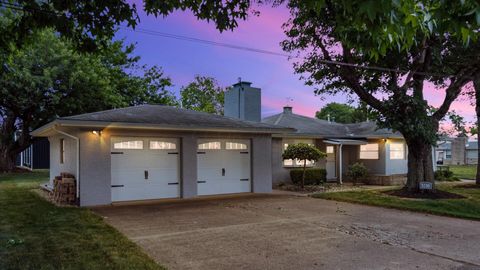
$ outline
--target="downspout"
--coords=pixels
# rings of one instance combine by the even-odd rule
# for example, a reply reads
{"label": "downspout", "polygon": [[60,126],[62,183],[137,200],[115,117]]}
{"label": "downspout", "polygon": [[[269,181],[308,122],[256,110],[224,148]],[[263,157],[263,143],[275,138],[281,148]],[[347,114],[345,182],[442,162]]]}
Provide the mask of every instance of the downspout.
{"label": "downspout", "polygon": [[343,163],[342,157],[343,153],[342,148],[343,144],[339,144],[339,184],[343,185],[343,173],[342,169],[343,165],[342,163]]}
{"label": "downspout", "polygon": [[76,141],[76,151],[77,155],[76,160],[76,177],[77,181],[76,190],[76,195],[77,199],[79,199],[79,195],[80,177],[79,161],[80,159],[80,151],[79,138],[77,137],[57,129],[56,126],[53,126],[53,130],[54,130],[58,133],[73,139]]}

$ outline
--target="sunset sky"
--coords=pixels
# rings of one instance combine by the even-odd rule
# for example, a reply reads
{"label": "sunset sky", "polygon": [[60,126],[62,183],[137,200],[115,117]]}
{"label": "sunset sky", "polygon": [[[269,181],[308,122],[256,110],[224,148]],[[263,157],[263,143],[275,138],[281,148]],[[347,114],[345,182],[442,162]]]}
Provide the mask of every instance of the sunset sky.
{"label": "sunset sky", "polygon": [[[193,80],[195,75],[210,76],[216,78],[222,86],[228,86],[238,81],[239,76],[242,80],[252,82],[253,86],[262,88],[262,112],[263,116],[271,115],[280,112],[289,97],[294,100],[289,102],[293,107],[296,113],[311,116],[326,103],[334,101],[339,102],[345,102],[345,98],[341,96],[328,96],[323,100],[319,97],[314,95],[313,88],[306,86],[299,79],[299,75],[294,74],[291,61],[284,57],[250,52],[167,38],[136,32],[122,27],[117,34],[117,38],[125,38],[128,43],[137,43],[136,55],[141,56],[141,63],[161,66],[167,76],[171,77],[175,86],[172,90],[178,93],[180,87]],[[198,20],[189,12],[176,12],[165,18],[156,18],[152,16],[147,16],[142,10],[142,3],[135,0],[140,17],[140,22],[136,29],[144,29],[232,44],[283,53],[279,44],[285,37],[281,26],[290,17],[287,8],[275,8],[265,7],[259,9],[260,17],[250,17],[246,22],[240,22],[239,27],[232,32],[219,33],[213,24]],[[471,122],[474,117],[474,109],[467,100],[455,101],[452,108]],[[426,96],[431,105],[438,106],[443,98],[443,91],[430,86],[427,90]]]}

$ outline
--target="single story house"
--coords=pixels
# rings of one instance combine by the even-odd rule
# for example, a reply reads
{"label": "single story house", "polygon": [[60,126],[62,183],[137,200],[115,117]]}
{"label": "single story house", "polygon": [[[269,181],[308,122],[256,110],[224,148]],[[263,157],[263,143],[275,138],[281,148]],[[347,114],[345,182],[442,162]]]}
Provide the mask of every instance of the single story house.
{"label": "single story house", "polygon": [[271,192],[273,184],[289,180],[289,170],[300,165],[298,161],[290,160],[283,161],[281,155],[286,146],[291,143],[304,142],[315,145],[328,154],[327,160],[308,164],[309,167],[322,167],[327,169],[329,180],[341,180],[352,163],[359,161],[364,163],[377,183],[391,183],[395,176],[406,174],[407,149],[401,136],[388,130],[377,129],[374,123],[364,123],[344,125],[293,114],[291,107],[285,107],[282,113],[261,120],[261,100],[260,89],[253,87],[247,82],[238,82],[225,95],[225,116],[218,115],[159,105],[144,105],[59,118],[32,132],[34,137],[47,137],[50,143],[50,189],[54,177],[64,172],[74,175],[77,180],[77,195],[80,206],[106,205],[117,202],[173,198],[188,198],[200,196],[249,192],[260,193]]}
{"label": "single story house", "polygon": [[462,137],[450,138],[441,138],[437,143],[435,150],[435,159],[437,164],[442,165],[472,165],[478,163],[478,141],[469,141],[467,137],[460,136]]}
{"label": "single story house", "polygon": [[478,152],[479,148],[478,147],[478,141],[468,141],[466,145],[466,156],[465,163],[469,165],[476,164],[478,163]]}

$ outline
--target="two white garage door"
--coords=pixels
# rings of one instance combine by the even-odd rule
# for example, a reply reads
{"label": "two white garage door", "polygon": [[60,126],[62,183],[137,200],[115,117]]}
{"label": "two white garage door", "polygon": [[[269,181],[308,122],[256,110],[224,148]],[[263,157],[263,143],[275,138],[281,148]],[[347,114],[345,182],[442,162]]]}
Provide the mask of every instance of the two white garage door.
{"label": "two white garage door", "polygon": [[[175,138],[152,138],[114,137],[111,141],[111,169],[112,201],[123,201],[168,198],[175,198],[180,196],[180,141]],[[251,192],[250,165],[250,147],[249,140],[225,140],[212,139],[198,141],[197,160],[197,172],[198,178],[197,185],[198,195],[204,195]]]}

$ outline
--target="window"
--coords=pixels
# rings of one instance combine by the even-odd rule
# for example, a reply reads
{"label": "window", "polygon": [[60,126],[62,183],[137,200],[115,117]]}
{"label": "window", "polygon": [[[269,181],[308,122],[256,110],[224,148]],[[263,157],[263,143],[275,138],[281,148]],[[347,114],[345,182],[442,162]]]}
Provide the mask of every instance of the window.
{"label": "window", "polygon": [[174,143],[162,141],[150,141],[149,144],[149,148],[155,150],[175,150],[176,148],[176,144]]}
{"label": "window", "polygon": [[333,154],[334,152],[334,146],[327,146],[326,149],[326,153],[329,154]]}
{"label": "window", "polygon": [[371,144],[361,145],[360,146],[360,159],[379,159],[379,144],[377,143],[369,143]]}
{"label": "window", "polygon": [[221,143],[217,141],[216,142],[212,142],[202,143],[198,145],[198,149],[203,150],[216,150],[221,149]]}
{"label": "window", "polygon": [[132,149],[143,149],[143,141],[141,140],[132,140],[128,141],[123,141],[114,143],[114,149],[127,149],[125,150]]}
{"label": "window", "polygon": [[[289,159],[283,161],[284,166],[289,167],[303,167],[304,163],[302,160],[295,160]],[[311,146],[314,146],[314,144],[313,140],[289,140],[288,143],[284,143],[284,150],[286,150],[287,149],[289,144],[305,143]],[[315,166],[314,165],[315,163],[316,162],[307,160],[306,162],[306,166],[309,167]]]}
{"label": "window", "polygon": [[229,150],[246,150],[247,148],[247,144],[242,143],[230,142],[226,142],[226,149]]}
{"label": "window", "polygon": [[390,146],[390,158],[391,160],[400,159],[405,159],[405,147],[403,143],[391,143]]}
{"label": "window", "polygon": [[65,158],[65,141],[64,139],[60,139],[60,164],[64,164]]}

